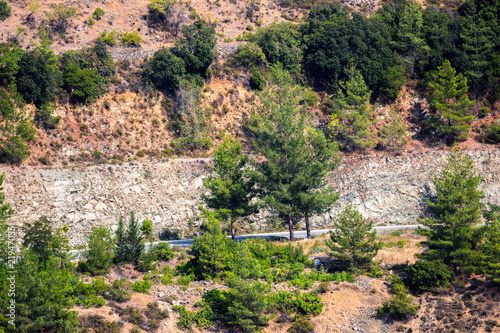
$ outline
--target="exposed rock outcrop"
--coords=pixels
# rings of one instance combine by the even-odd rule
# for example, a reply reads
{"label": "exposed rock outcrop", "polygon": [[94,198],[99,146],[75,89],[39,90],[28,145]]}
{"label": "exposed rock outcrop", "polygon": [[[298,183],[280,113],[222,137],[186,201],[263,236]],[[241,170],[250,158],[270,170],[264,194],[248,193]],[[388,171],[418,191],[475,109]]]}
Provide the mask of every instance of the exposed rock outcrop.
{"label": "exposed rock outcrop", "polygon": [[[200,222],[189,223],[190,219],[197,217],[201,194],[205,192],[201,180],[211,172],[210,159],[175,159],[168,161],[58,169],[50,168],[0,168],[0,172],[6,175],[4,186],[8,202],[12,204],[16,214],[10,222],[18,226],[27,221],[31,222],[43,215],[48,216],[56,226],[68,225],[70,238],[73,244],[81,244],[93,226],[106,225],[115,229],[120,216],[126,217],[131,210],[135,211],[141,220],[147,217],[153,221],[155,234],[167,228],[186,231]],[[341,192],[341,197],[330,212],[312,220],[312,228],[322,228],[330,226],[334,217],[349,203],[357,207],[365,216],[374,220],[376,225],[393,224],[411,224],[426,211],[425,199],[434,194],[433,178],[441,169],[446,160],[447,151],[429,151],[404,154],[400,156],[377,156],[372,155],[344,158],[339,167],[330,177],[330,182]],[[481,188],[486,196],[485,202],[500,203],[500,149],[472,150],[466,152],[473,158],[477,171],[482,177]],[[273,216],[265,211],[247,220],[257,230],[267,230],[272,223]]]}

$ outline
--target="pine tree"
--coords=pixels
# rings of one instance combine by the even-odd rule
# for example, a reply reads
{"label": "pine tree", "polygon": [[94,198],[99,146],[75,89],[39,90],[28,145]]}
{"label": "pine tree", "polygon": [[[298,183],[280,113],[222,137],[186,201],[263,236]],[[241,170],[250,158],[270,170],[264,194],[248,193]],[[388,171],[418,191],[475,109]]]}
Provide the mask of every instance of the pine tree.
{"label": "pine tree", "polygon": [[482,247],[484,254],[483,268],[485,272],[494,283],[500,284],[500,219],[498,215],[495,215],[492,219],[486,223],[486,234],[485,241]]}
{"label": "pine tree", "polygon": [[346,144],[344,148],[357,149],[364,151],[369,148],[375,147],[373,131],[370,131],[370,127],[373,123],[370,117],[371,108],[369,104],[371,93],[363,78],[360,71],[356,69],[355,65],[352,63],[344,70],[349,80],[340,82],[342,89],[339,90],[333,104],[334,111],[332,113],[329,128],[333,135],[335,135],[345,140]]}
{"label": "pine tree", "polygon": [[195,239],[192,248],[194,259],[194,267],[196,267],[200,270],[203,277],[214,277],[226,268],[230,260],[230,254],[227,247],[228,240],[222,232],[219,222],[216,217],[216,213],[208,210],[202,209],[202,217],[206,219],[206,233],[202,236]]}
{"label": "pine tree", "polygon": [[310,120],[306,110],[306,105],[300,101],[305,100],[303,88],[294,84],[288,72],[273,68],[270,87],[266,89],[259,95],[261,104],[253,113],[247,126],[254,136],[252,142],[258,156],[265,157],[254,162],[255,170],[253,174],[256,178],[260,192],[260,197],[263,203],[278,214],[288,226],[291,240],[294,241],[294,224],[297,220],[298,209],[294,204],[300,194],[301,184],[307,173],[306,167],[312,161],[308,160],[310,147],[307,142],[307,128]]}
{"label": "pine tree", "polygon": [[30,154],[29,148],[25,143],[32,140],[36,134],[36,130],[33,125],[33,122],[26,117],[25,112],[21,109],[19,109],[20,101],[14,90],[13,94],[4,89],[0,89],[0,107],[3,123],[0,127],[2,134],[2,140],[0,143],[0,161],[12,164],[22,163]]}
{"label": "pine tree", "polygon": [[115,234],[115,245],[116,243],[115,252],[115,256],[114,261],[117,263],[125,262],[127,259],[127,252],[126,237],[124,224],[123,219],[124,218],[120,217],[118,222],[118,226],[117,230]]}
{"label": "pine tree", "polygon": [[253,199],[254,189],[254,180],[245,176],[245,169],[249,161],[248,157],[242,152],[241,142],[232,140],[228,135],[221,144],[214,151],[214,166],[217,177],[209,176],[202,181],[205,187],[210,190],[211,196],[202,195],[202,199],[207,203],[208,207],[215,209],[218,215],[230,221],[231,236],[234,241],[235,238],[235,231],[234,224],[243,217],[247,216],[255,211],[255,206],[249,203]]}
{"label": "pine tree", "polygon": [[336,155],[338,148],[336,143],[328,142],[323,132],[310,129],[307,130],[307,135],[306,139],[310,149],[304,152],[309,155],[304,158],[310,162],[303,168],[303,177],[300,177],[295,184],[294,192],[299,193],[295,197],[294,204],[299,212],[304,216],[307,238],[311,238],[311,233],[309,219],[311,217],[325,212],[333,206],[334,202],[338,199],[339,195],[332,186],[328,186],[326,175],[335,169],[339,160]]}
{"label": "pine tree", "polygon": [[399,18],[398,26],[396,32],[396,39],[393,43],[401,55],[402,64],[410,76],[414,75],[414,68],[415,62],[420,53],[428,52],[431,49],[427,45],[422,33],[423,19],[423,13],[421,5],[417,1],[411,0],[406,0],[402,11]]}
{"label": "pine tree", "polygon": [[145,251],[145,246],[143,238],[143,234],[140,227],[139,221],[134,212],[132,211],[130,215],[129,223],[126,236],[127,252],[127,261],[130,262],[137,263],[141,255]]}
{"label": "pine tree", "polygon": [[478,188],[481,178],[475,174],[472,159],[459,152],[452,152],[448,157],[447,163],[440,175],[434,178],[437,196],[435,201],[427,200],[427,204],[435,217],[419,220],[427,229],[419,229],[419,232],[428,238],[427,243],[429,251],[418,256],[426,260],[441,260],[454,269],[456,274],[460,268],[463,272],[471,272],[475,270],[481,260],[480,255],[477,250],[482,238],[482,229],[476,225],[481,222],[482,213],[484,206],[480,201],[484,196]]}
{"label": "pine tree", "polygon": [[24,234],[23,239],[23,246],[32,250],[38,256],[40,261],[44,262],[48,259],[51,254],[50,250],[50,246],[53,236],[53,231],[50,225],[50,221],[45,217],[41,217],[32,224],[27,222],[23,225],[22,230]]}
{"label": "pine tree", "polygon": [[438,72],[428,84],[430,92],[429,99],[435,111],[431,116],[431,120],[422,122],[426,125],[429,125],[442,131],[446,136],[449,143],[466,140],[470,129],[473,116],[469,115],[468,108],[472,103],[469,100],[467,93],[468,89],[467,80],[461,73],[457,75],[455,70],[446,59],[442,66],[438,66]]}
{"label": "pine tree", "polygon": [[366,220],[356,209],[349,205],[344,210],[339,217],[334,223],[334,230],[330,234],[331,240],[327,244],[331,251],[330,255],[337,259],[336,264],[339,268],[350,270],[369,269],[373,264],[373,258],[378,254],[379,245],[376,241],[376,231],[372,231],[373,226],[373,222]]}
{"label": "pine tree", "polygon": [[94,227],[90,235],[87,236],[88,249],[85,253],[86,263],[86,267],[91,274],[96,275],[103,275],[108,273],[112,265],[114,256],[115,246],[111,231],[108,227]]}
{"label": "pine tree", "polygon": [[473,90],[477,95],[479,92],[478,90],[479,82],[484,75],[487,64],[487,57],[490,56],[493,45],[492,41],[493,37],[492,31],[486,24],[479,14],[476,7],[475,1],[468,0],[463,7],[465,8],[464,15],[460,17],[462,30],[460,36],[463,41],[462,45],[466,52],[471,56],[473,65],[472,68],[467,71],[468,77],[472,79],[472,84]]}
{"label": "pine tree", "polygon": [[386,121],[386,125],[382,128],[383,141],[388,147],[394,151],[400,151],[404,146],[406,142],[407,131],[407,125],[402,115],[391,109],[389,113],[389,117]]}

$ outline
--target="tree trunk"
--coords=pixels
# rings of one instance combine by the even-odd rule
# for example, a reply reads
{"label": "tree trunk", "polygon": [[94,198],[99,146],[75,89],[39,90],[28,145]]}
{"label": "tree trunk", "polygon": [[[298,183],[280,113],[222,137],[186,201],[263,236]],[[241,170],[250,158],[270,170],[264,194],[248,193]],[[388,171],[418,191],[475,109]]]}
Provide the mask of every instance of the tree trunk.
{"label": "tree trunk", "polygon": [[234,222],[231,218],[230,224],[231,232],[231,236],[232,240],[235,240],[235,233]]}
{"label": "tree trunk", "polygon": [[294,237],[293,222],[291,212],[289,209],[288,216],[289,229],[290,235],[290,241],[294,242],[293,241],[295,240]]}
{"label": "tree trunk", "polygon": [[306,231],[307,239],[311,239],[310,227],[309,222],[309,217],[307,211],[305,214],[305,219]]}

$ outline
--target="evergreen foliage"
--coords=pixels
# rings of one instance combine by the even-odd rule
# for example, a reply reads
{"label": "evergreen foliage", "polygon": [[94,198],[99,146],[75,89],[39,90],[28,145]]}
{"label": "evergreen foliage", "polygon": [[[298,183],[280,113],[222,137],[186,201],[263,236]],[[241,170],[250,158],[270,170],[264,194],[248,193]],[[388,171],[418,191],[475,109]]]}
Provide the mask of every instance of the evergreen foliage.
{"label": "evergreen foliage", "polygon": [[255,332],[267,324],[269,317],[263,314],[269,309],[269,302],[265,294],[270,291],[270,286],[264,283],[258,281],[254,282],[240,279],[234,279],[229,283],[232,288],[231,293],[228,294],[228,300],[229,306],[226,314],[223,315],[224,320],[230,325],[234,325],[241,328],[242,331],[246,333]]}
{"label": "evergreen foliage", "polygon": [[[314,167],[310,168],[311,143],[316,135],[320,138],[322,133],[309,127],[310,118],[306,110],[307,104],[300,104],[304,100],[305,92],[301,86],[295,86],[289,74],[278,68],[274,68],[270,86],[260,94],[261,106],[254,110],[250,121],[247,126],[253,136],[252,144],[258,154],[266,158],[255,162],[255,172],[253,172],[261,192],[260,196],[263,203],[275,211],[288,226],[291,240],[294,241],[294,224],[298,222],[298,206],[304,185],[308,180],[303,177],[317,175]],[[323,147],[333,148],[322,141]],[[318,162],[316,166],[321,166],[326,160]]]}
{"label": "evergreen foliage", "polygon": [[122,263],[126,261],[127,259],[126,232],[126,228],[125,230],[124,222],[122,217],[120,217],[118,221],[118,226],[117,230],[115,234],[115,254],[114,259],[115,263]]}
{"label": "evergreen foliage", "polygon": [[171,24],[171,20],[173,16],[173,11],[175,3],[176,5],[176,0],[150,0],[149,9],[149,16],[150,22],[155,23],[158,21],[162,23],[167,27]]}
{"label": "evergreen foliage", "polygon": [[145,247],[142,231],[141,231],[138,219],[133,211],[130,214],[129,223],[126,234],[127,253],[128,261],[129,262],[137,263],[141,255],[144,251]]}
{"label": "evergreen foliage", "polygon": [[203,210],[202,215],[206,220],[206,233],[202,236],[195,239],[192,248],[193,255],[192,266],[197,271],[197,275],[207,278],[211,278],[224,271],[227,266],[230,259],[230,254],[227,248],[227,240],[221,229],[219,221],[217,220],[215,212]]}
{"label": "evergreen foliage", "polygon": [[404,281],[409,288],[417,292],[431,291],[435,287],[445,285],[452,281],[454,277],[452,273],[442,261],[437,260],[435,261],[418,261],[405,267],[405,272],[408,276]]}
{"label": "evergreen foliage", "polygon": [[500,284],[500,219],[498,214],[496,214],[486,223],[485,234],[485,240],[482,249],[484,254],[483,269],[487,276],[496,284]]}
{"label": "evergreen foliage", "polygon": [[172,53],[170,49],[166,48],[156,51],[149,63],[148,72],[149,79],[156,88],[169,91],[173,91],[179,87],[180,79],[185,73],[185,65],[183,60]]}
{"label": "evergreen foliage", "polygon": [[400,319],[408,318],[415,315],[419,306],[412,304],[413,297],[408,294],[408,289],[400,279],[397,275],[393,275],[391,283],[392,288],[395,295],[390,300],[383,303],[383,311],[391,314]]}
{"label": "evergreen foliage", "polygon": [[[91,234],[86,237],[88,249],[85,253],[84,257],[87,259],[83,262],[85,270],[93,275],[103,275],[108,274],[113,263],[115,247],[115,241],[112,236],[111,230],[107,227],[93,227]],[[82,263],[80,263],[79,268]]]}
{"label": "evergreen foliage", "polygon": [[360,212],[351,206],[347,206],[338,218],[334,223],[334,230],[330,234],[331,239],[327,244],[331,250],[330,255],[336,259],[335,265],[342,269],[346,269],[351,271],[356,270],[362,270],[371,268],[373,264],[373,259],[377,254],[379,249],[379,245],[376,241],[376,231],[372,231],[373,223],[364,219]]}
{"label": "evergreen foliage", "polygon": [[396,40],[393,42],[395,47],[399,52],[402,57],[402,63],[405,68],[407,73],[412,77],[414,74],[414,68],[415,62],[419,55],[419,53],[425,53],[430,50],[426,43],[425,39],[422,38],[423,14],[421,6],[417,1],[411,0],[406,0],[402,10],[398,16],[398,25],[396,31]]}
{"label": "evergreen foliage", "polygon": [[318,82],[335,91],[339,89],[339,82],[347,79],[344,70],[351,61],[355,63],[365,80],[368,87],[373,91],[377,91],[383,83],[383,74],[387,68],[394,66],[398,64],[397,56],[391,48],[391,37],[380,21],[374,18],[367,18],[356,12],[351,15],[338,2],[324,7],[316,7],[312,9],[303,28],[304,42],[304,62],[306,73],[314,82]]}
{"label": "evergreen foliage", "polygon": [[238,220],[255,212],[255,206],[250,204],[254,194],[254,180],[248,177],[245,173],[245,169],[248,167],[249,159],[243,152],[241,142],[232,140],[230,136],[226,136],[223,141],[213,152],[214,162],[214,166],[217,177],[213,176],[209,176],[203,180],[203,184],[210,192],[210,196],[202,195],[202,198],[209,208],[215,209],[216,213],[224,219],[229,221],[232,239],[235,240],[235,230],[234,225]]}
{"label": "evergreen foliage", "polygon": [[[14,320],[15,326],[8,324],[9,318],[4,315],[0,315],[0,328],[8,332],[42,332],[46,331],[59,332],[72,332],[77,331],[78,323],[78,317],[76,311],[69,311],[73,308],[74,302],[71,296],[74,290],[72,282],[75,278],[70,269],[63,264],[60,258],[50,256],[42,262],[37,251],[33,248],[31,250],[22,252],[19,261],[14,268],[16,272],[16,288],[15,295],[16,315]],[[1,263],[0,272],[0,287],[3,294],[8,295],[7,268]],[[1,297],[0,302],[3,309],[7,309],[9,297]]]}
{"label": "evergreen foliage", "polygon": [[300,72],[302,65],[303,58],[302,41],[302,36],[297,25],[290,23],[285,22],[281,23],[274,23],[264,29],[259,29],[255,34],[250,37],[250,40],[258,45],[269,63],[274,65],[281,64],[283,68],[292,72]]}
{"label": "evergreen foliage", "polygon": [[267,62],[266,57],[263,52],[261,48],[257,45],[252,43],[248,43],[239,46],[237,50],[232,54],[230,61],[233,66],[249,68],[266,66]]}
{"label": "evergreen foliage", "polygon": [[1,0],[0,3],[0,21],[4,21],[9,17],[11,16],[12,10],[12,9],[5,0]]}
{"label": "evergreen foliage", "polygon": [[30,249],[36,253],[40,261],[45,262],[49,257],[51,255],[50,250],[50,244],[52,240],[53,236],[53,231],[50,225],[50,221],[45,217],[41,217],[32,224],[26,222],[21,230],[24,232],[23,241],[23,246]]}
{"label": "evergreen foliage", "polygon": [[441,260],[446,264],[453,268],[455,273],[459,271],[469,272],[477,270],[479,265],[476,261],[479,254],[477,250],[482,238],[481,228],[476,225],[481,222],[482,213],[484,206],[480,201],[484,196],[478,188],[480,181],[480,177],[476,175],[471,158],[459,152],[452,152],[448,157],[447,162],[441,174],[433,179],[437,195],[434,201],[427,199],[427,203],[434,216],[418,221],[429,229],[418,229],[420,233],[428,237],[427,244],[430,250],[418,256],[426,260]]}
{"label": "evergreen foliage", "polygon": [[359,150],[364,151],[375,146],[374,135],[370,128],[373,123],[370,116],[371,108],[369,104],[371,93],[366,84],[360,71],[356,69],[355,65],[352,63],[344,70],[349,80],[340,82],[342,90],[340,88],[334,101],[334,110],[332,110],[331,120],[329,127],[332,135],[342,139],[345,143],[343,149]]}
{"label": "evergreen foliage", "polygon": [[177,41],[173,52],[184,61],[187,73],[204,75],[209,66],[215,58],[214,48],[216,43],[215,36],[215,32],[214,28],[206,24],[204,21],[199,20],[190,25],[186,25],[182,27],[182,37]]}
{"label": "evergreen foliage", "polygon": [[19,96],[15,92],[10,92],[0,87],[0,108],[3,123],[0,126],[2,137],[0,144],[0,161],[5,163],[16,164],[22,163],[30,154],[29,147],[25,144],[31,140],[36,136],[36,131],[31,120],[26,115],[23,109]]}
{"label": "evergreen foliage", "polygon": [[435,112],[430,115],[431,119],[423,123],[439,130],[444,133],[449,143],[457,141],[463,141],[467,139],[473,117],[468,111],[468,107],[472,104],[469,100],[467,93],[468,89],[467,80],[460,72],[457,76],[455,70],[446,59],[442,66],[438,67],[438,72],[428,84],[428,88],[430,92],[429,98]]}
{"label": "evergreen foliage", "polygon": [[58,59],[50,48],[39,47],[21,55],[18,61],[19,70],[16,79],[18,90],[26,103],[33,103],[37,106],[50,102],[54,99],[58,88],[59,74],[57,66]]}

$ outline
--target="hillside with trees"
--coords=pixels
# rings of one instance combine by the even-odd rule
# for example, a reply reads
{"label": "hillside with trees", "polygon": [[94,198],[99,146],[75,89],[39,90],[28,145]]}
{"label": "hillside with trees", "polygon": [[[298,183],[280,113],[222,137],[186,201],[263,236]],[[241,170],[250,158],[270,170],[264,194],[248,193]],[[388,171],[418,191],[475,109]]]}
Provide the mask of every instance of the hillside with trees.
{"label": "hillside with trees", "polygon": [[[213,157],[213,174],[203,180],[200,232],[189,248],[172,247],[163,240],[179,238],[174,229],[154,235],[152,219],[139,220],[134,210],[118,220],[116,230],[96,224],[82,246],[74,249],[68,238],[68,227],[48,215],[15,228],[16,213],[5,200],[9,193],[0,188],[0,332],[324,332],[343,331],[380,332],[500,332],[500,207],[486,201],[471,158],[461,148],[487,149],[500,144],[500,0],[433,1],[393,0],[377,2],[226,0],[187,2],[171,0],[102,1],[86,3],[0,0],[1,43],[0,48],[0,163],[20,172],[26,167],[69,168],[190,157]],[[310,218],[327,212],[340,196],[325,177],[336,170],[343,156],[378,154],[396,155],[408,150],[449,150],[447,163],[434,177],[432,197],[421,198],[427,209],[416,230],[378,232],[355,206],[348,206],[332,223],[332,232],[316,238],[311,235]],[[263,211],[272,222],[288,232],[288,239],[236,239],[242,219]],[[303,225],[307,233],[305,240],[296,240],[295,231]]]}

